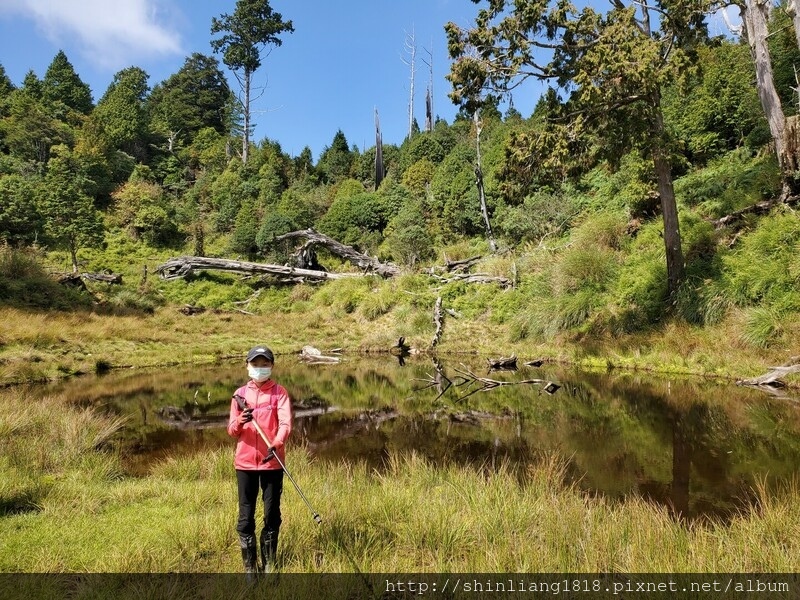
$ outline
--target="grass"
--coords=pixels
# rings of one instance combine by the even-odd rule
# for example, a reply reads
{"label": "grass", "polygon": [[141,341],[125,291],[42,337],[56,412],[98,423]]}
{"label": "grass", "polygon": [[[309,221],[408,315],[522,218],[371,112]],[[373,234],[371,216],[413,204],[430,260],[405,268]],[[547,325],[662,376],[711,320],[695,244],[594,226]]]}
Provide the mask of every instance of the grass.
{"label": "grass", "polygon": [[[796,572],[800,564],[800,536],[796,535],[800,514],[797,483],[776,493],[759,488],[755,511],[734,517],[729,523],[709,522],[687,525],[672,518],[667,511],[637,498],[618,503],[585,495],[565,482],[565,460],[547,454],[518,470],[504,464],[476,469],[454,465],[441,470],[414,453],[394,454],[382,473],[358,464],[318,464],[300,447],[289,451],[290,468],[324,522],[319,527],[288,481],[284,496],[280,562],[283,572],[577,572]],[[64,403],[64,399],[47,398],[48,414],[59,413],[58,419],[19,416],[12,393],[0,395],[0,418],[5,466],[0,477],[1,572],[240,572],[240,556],[235,532],[236,492],[230,450],[163,459],[142,478],[120,476],[103,444],[118,424],[99,414]],[[34,448],[44,439],[54,441],[59,461]]]}

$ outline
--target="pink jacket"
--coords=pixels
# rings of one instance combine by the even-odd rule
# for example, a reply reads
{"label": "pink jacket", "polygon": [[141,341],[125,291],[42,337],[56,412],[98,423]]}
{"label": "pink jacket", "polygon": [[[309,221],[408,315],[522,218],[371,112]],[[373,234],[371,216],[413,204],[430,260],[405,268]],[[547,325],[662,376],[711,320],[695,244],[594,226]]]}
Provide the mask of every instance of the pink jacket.
{"label": "pink jacket", "polygon": [[[281,461],[285,461],[285,443],[291,433],[293,416],[290,399],[285,389],[270,379],[268,380],[260,384],[252,380],[237,390],[236,394],[243,396],[246,400],[247,407],[253,408],[253,418],[259,425],[274,448]],[[262,462],[267,453],[268,447],[256,430],[252,421],[241,425],[237,422],[241,411],[237,402],[232,397],[229,422],[227,429],[230,436],[238,438],[235,454],[234,465],[237,470],[272,470],[281,468],[279,462],[274,458],[266,463]]]}

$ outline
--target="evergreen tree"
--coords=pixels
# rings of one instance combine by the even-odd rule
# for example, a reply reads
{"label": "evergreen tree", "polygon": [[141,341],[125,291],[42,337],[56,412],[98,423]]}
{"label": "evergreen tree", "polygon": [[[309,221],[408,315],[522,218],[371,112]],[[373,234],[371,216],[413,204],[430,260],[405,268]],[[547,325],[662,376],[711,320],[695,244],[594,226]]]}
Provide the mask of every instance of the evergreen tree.
{"label": "evergreen tree", "polygon": [[41,236],[43,229],[43,221],[36,203],[36,190],[32,178],[18,175],[0,175],[0,242],[16,245],[33,243]]}
{"label": "evergreen tree", "polygon": [[61,145],[53,148],[53,155],[48,162],[41,204],[41,211],[45,221],[45,226],[49,239],[53,241],[57,247],[65,248],[70,254],[73,272],[78,272],[77,253],[81,247],[98,245],[103,239],[104,232],[102,215],[94,206],[92,198],[86,193],[92,183],[86,176],[78,161],[67,147]]}
{"label": "evergreen tree", "polygon": [[146,105],[152,127],[167,139],[169,152],[175,150],[174,142],[178,139],[190,142],[201,129],[209,127],[221,134],[227,133],[227,107],[230,100],[231,91],[216,59],[199,53],[193,53],[185,62],[179,71],[155,86],[147,99]]}
{"label": "evergreen tree", "polygon": [[350,171],[353,161],[353,155],[348,146],[348,143],[344,134],[341,130],[337,130],[330,147],[323,148],[317,167],[318,170],[323,173],[327,182],[334,183],[341,181],[349,177]]}
{"label": "evergreen tree", "polygon": [[113,147],[124,151],[140,161],[146,159],[147,120],[144,103],[149,89],[147,84],[148,74],[138,67],[130,67],[118,72],[91,115],[91,119],[97,122],[109,142]]}
{"label": "evergreen tree", "polygon": [[[446,27],[451,58],[455,59],[448,77],[453,85],[451,98],[458,104],[474,110],[484,92],[506,93],[528,77],[554,80],[570,94],[569,105],[558,122],[554,121],[546,139],[537,138],[528,149],[535,165],[540,157],[558,154],[567,158],[579,153],[619,157],[632,147],[638,146],[651,155],[662,210],[669,294],[674,297],[683,278],[683,258],[678,218],[661,105],[662,88],[667,84],[681,79],[692,66],[694,46],[706,37],[703,19],[708,4],[691,0],[659,1],[652,4],[615,2],[607,13],[601,13],[590,5],[580,9],[566,2],[555,5],[528,0],[491,0],[489,7],[480,10],[473,28],[465,30],[450,22]],[[602,144],[591,144],[596,135],[602,135]]]}
{"label": "evergreen tree", "polygon": [[5,114],[4,107],[6,101],[15,87],[7,75],[5,69],[1,63],[0,66],[0,118]]}
{"label": "evergreen tree", "polygon": [[262,64],[262,51],[271,46],[280,46],[283,41],[277,36],[282,33],[292,33],[294,29],[291,21],[284,21],[280,13],[274,12],[267,0],[238,0],[232,15],[222,14],[219,19],[212,18],[211,34],[224,34],[210,42],[214,53],[222,52],[224,64],[233,71],[241,87],[243,96],[242,100],[244,121],[243,128],[242,162],[247,163],[248,157],[250,134],[252,126],[251,111],[252,77]]}
{"label": "evergreen tree", "polygon": [[0,138],[3,144],[16,159],[36,163],[38,169],[42,169],[49,158],[51,146],[58,144],[70,144],[72,139],[72,132],[69,127],[51,116],[51,112],[41,99],[41,83],[31,71],[26,77],[26,82],[22,87],[11,92],[5,102],[4,117],[0,122]]}
{"label": "evergreen tree", "polygon": [[42,83],[43,99],[47,104],[61,103],[71,109],[83,114],[88,114],[93,108],[91,92],[89,86],[80,79],[63,51],[59,50],[47,70]]}

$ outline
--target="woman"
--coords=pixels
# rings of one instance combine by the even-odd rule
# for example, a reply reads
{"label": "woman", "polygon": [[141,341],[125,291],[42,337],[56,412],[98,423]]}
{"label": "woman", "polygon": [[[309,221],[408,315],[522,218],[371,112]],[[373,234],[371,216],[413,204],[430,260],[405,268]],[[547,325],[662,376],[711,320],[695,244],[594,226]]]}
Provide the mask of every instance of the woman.
{"label": "woman", "polygon": [[[259,487],[262,491],[264,507],[264,525],[260,537],[262,570],[267,572],[274,563],[277,551],[279,531],[281,523],[280,502],[283,480],[283,470],[275,456],[279,457],[282,463],[285,459],[285,444],[292,430],[292,411],[291,402],[286,390],[271,379],[274,356],[271,350],[265,346],[256,346],[249,351],[246,358],[249,382],[235,391],[231,405],[228,432],[232,437],[238,438],[234,462],[237,476],[239,507],[237,528],[245,571],[251,578],[257,571],[257,556],[255,532],[255,513]],[[264,437],[255,429],[256,422],[262,430]]]}

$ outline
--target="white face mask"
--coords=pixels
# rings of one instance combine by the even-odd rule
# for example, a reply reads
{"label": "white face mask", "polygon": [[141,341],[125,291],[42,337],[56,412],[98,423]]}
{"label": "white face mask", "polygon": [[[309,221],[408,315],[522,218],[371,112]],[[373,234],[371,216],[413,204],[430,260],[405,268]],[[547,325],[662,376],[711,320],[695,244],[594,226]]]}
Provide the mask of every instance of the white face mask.
{"label": "white face mask", "polygon": [[260,383],[266,381],[270,377],[272,369],[271,367],[256,367],[248,364],[248,373],[249,377],[255,381]]}

